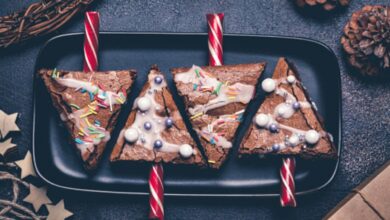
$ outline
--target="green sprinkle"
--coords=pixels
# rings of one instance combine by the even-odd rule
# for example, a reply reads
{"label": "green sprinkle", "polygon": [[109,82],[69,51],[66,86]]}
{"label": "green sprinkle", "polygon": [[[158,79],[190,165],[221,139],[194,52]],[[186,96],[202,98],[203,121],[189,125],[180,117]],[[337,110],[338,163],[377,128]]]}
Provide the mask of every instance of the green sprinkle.
{"label": "green sprinkle", "polygon": [[197,69],[195,69],[195,74],[196,72],[197,77],[200,77],[199,70]]}
{"label": "green sprinkle", "polygon": [[57,74],[57,69],[55,68],[52,73],[52,78],[57,78],[59,74],[58,72]]}
{"label": "green sprinkle", "polygon": [[223,84],[224,83],[220,82],[219,83],[217,87],[213,92],[214,94],[219,95],[219,94],[221,87]]}
{"label": "green sprinkle", "polygon": [[104,138],[106,135],[103,133],[102,133],[97,136],[100,138]]}
{"label": "green sprinkle", "polygon": [[88,130],[92,131],[96,131],[97,130],[93,127],[88,127]]}
{"label": "green sprinkle", "polygon": [[70,104],[70,106],[75,108],[75,109],[79,110],[80,108],[78,105],[74,104]]}

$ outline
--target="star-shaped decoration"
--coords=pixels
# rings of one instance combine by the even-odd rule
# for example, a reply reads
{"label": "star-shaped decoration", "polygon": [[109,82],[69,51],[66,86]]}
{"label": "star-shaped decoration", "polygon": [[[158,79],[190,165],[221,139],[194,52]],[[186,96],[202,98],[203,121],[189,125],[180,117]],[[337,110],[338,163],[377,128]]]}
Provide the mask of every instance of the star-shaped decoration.
{"label": "star-shaped decoration", "polygon": [[21,177],[22,179],[30,175],[36,176],[36,174],[33,165],[32,161],[32,157],[30,151],[28,151],[23,160],[20,160],[15,162],[20,169],[21,169]]}
{"label": "star-shaped decoration", "polygon": [[63,220],[73,215],[73,213],[65,209],[64,204],[64,200],[62,200],[55,205],[46,205],[48,212],[47,220]]}
{"label": "star-shaped decoration", "polygon": [[16,146],[16,145],[12,143],[12,139],[10,138],[4,141],[5,142],[0,142],[0,155],[3,155],[4,156],[8,149],[10,149]]}
{"label": "star-shaped decoration", "polygon": [[0,110],[0,139],[1,139],[5,138],[7,134],[11,131],[19,131],[19,129],[15,122],[18,115],[18,113],[14,113],[9,115],[4,112],[5,111]]}
{"label": "star-shaped decoration", "polygon": [[32,204],[36,212],[38,212],[38,211],[42,205],[51,203],[51,201],[47,196],[47,188],[45,187],[38,188],[31,184],[30,185],[30,191],[29,195],[25,198],[22,200],[31,204]]}

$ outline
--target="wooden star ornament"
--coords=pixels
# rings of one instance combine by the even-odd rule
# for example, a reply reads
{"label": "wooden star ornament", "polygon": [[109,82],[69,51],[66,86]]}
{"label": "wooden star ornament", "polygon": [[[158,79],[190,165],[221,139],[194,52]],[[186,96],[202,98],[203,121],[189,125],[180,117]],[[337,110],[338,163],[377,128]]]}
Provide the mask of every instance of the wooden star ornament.
{"label": "wooden star ornament", "polygon": [[11,131],[20,131],[17,125],[16,126],[16,121],[18,114],[18,113],[9,114],[9,115],[4,112],[5,111],[0,110],[0,139],[1,139],[5,138],[7,134]]}
{"label": "wooden star ornament", "polygon": [[73,215],[73,213],[65,209],[64,204],[64,200],[62,200],[55,205],[50,205],[46,204],[46,205],[48,212],[47,220],[63,220]]}
{"label": "wooden star ornament", "polygon": [[16,146],[16,145],[12,143],[12,138],[10,138],[2,142],[0,142],[0,155],[3,155],[4,156],[7,151],[8,150]]}
{"label": "wooden star ornament", "polygon": [[17,165],[21,170],[21,177],[22,179],[30,175],[35,176],[36,176],[36,174],[33,165],[32,161],[32,157],[30,151],[28,151],[24,158],[25,159],[20,160],[15,162]]}
{"label": "wooden star ornament", "polygon": [[30,183],[29,189],[30,187],[30,192],[28,196],[22,200],[31,204],[32,204],[36,212],[38,212],[38,211],[42,205],[51,203],[51,201],[47,196],[47,188],[45,187],[38,188],[31,184]]}

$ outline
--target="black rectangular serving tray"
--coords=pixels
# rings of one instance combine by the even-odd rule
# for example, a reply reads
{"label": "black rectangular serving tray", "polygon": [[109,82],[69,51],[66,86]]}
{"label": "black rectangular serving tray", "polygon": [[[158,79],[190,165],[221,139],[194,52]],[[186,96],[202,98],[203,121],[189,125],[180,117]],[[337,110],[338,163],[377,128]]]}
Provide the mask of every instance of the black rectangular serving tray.
{"label": "black rectangular serving tray", "polygon": [[[207,65],[208,59],[207,35],[203,33],[170,34],[166,33],[100,33],[99,60],[99,70],[137,69],[138,73],[137,78],[130,95],[130,99],[125,105],[111,139],[107,146],[100,165],[94,173],[89,174],[84,171],[80,159],[68,138],[68,134],[52,104],[43,82],[36,73],[40,68],[54,68],[66,70],[82,70],[83,52],[83,33],[65,34],[50,39],[41,50],[37,59],[34,78],[33,147],[34,166],[38,175],[49,184],[64,189],[105,193],[134,194],[140,195],[148,194],[148,186],[149,164],[124,163],[113,165],[109,163],[109,155],[131,109],[132,103],[145,82],[148,70],[152,64],[157,64],[164,73],[180,110],[184,114],[182,101],[173,85],[169,68],[195,65]],[[267,61],[267,68],[261,79],[271,76],[277,60],[281,56],[285,56],[297,66],[303,82],[324,119],[326,128],[333,136],[340,156],[341,142],[341,96],[340,73],[337,60],[332,50],[322,43],[307,39],[287,37],[224,34],[224,64],[233,64],[259,62]],[[237,159],[237,152],[239,144],[265,94],[259,88],[255,100],[248,107],[247,117],[239,128],[237,137],[227,163],[218,171],[179,166],[165,166],[165,195],[186,196],[278,196],[280,188],[279,170],[281,159],[275,158],[257,159]],[[297,195],[307,194],[321,189],[331,182],[336,172],[339,160],[306,161],[298,159],[295,178]]]}

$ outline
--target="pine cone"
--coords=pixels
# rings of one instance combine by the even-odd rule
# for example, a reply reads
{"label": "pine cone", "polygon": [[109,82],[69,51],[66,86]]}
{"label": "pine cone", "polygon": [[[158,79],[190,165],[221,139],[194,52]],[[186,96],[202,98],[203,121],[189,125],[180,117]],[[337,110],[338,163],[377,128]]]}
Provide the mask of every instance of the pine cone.
{"label": "pine cone", "polygon": [[344,34],[341,39],[341,43],[348,57],[349,63],[356,68],[364,75],[372,76],[381,75],[389,75],[390,71],[390,6],[365,6],[359,11],[353,13],[350,20],[344,28]]}
{"label": "pine cone", "polygon": [[296,0],[296,4],[300,7],[320,7],[327,11],[330,11],[340,6],[346,6],[349,4],[350,0]]}

